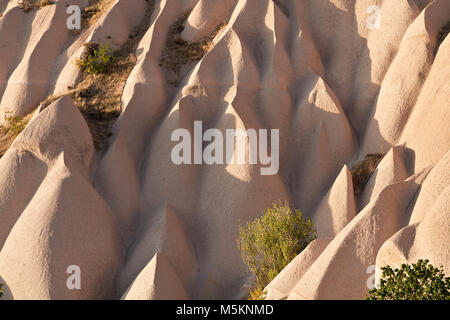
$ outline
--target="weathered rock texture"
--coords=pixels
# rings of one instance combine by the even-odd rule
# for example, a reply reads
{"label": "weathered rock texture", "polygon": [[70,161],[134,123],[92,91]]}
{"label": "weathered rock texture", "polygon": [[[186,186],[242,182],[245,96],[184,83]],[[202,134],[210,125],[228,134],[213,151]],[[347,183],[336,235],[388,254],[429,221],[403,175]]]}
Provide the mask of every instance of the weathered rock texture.
{"label": "weathered rock texture", "polygon": [[[256,218],[276,200],[285,200],[314,220],[320,239],[310,244],[268,287],[269,299],[363,299],[366,293],[370,266],[397,265],[426,257],[450,273],[450,181],[448,177],[450,164],[450,38],[441,32],[450,19],[450,1],[446,0],[132,0],[53,0],[54,4],[25,12],[16,0],[0,2],[0,124],[5,124],[5,114],[24,117],[34,112],[33,118],[0,160],[0,282],[4,284],[5,299],[190,299],[245,298],[253,278],[241,260],[236,243],[239,224]],[[137,26],[147,26],[135,53],[136,61],[121,94],[121,112],[104,152],[94,150],[90,128],[67,91],[78,86],[82,74],[73,61],[82,55],[84,42],[110,43],[114,50],[127,44]],[[280,167],[277,175],[261,176],[260,165],[174,165],[171,160],[173,130],[183,127],[193,133],[194,121],[202,121],[204,129],[280,129]],[[359,197],[354,197],[351,167],[369,153],[385,155]],[[177,31],[178,41],[186,46],[201,43],[200,56],[178,58],[186,63],[171,71],[160,59]],[[67,5],[76,4],[83,8],[96,2],[102,10],[78,34],[66,29]],[[81,269],[81,290],[70,290],[67,285],[71,265]],[[368,28],[368,8],[376,4],[381,10],[380,29]],[[39,103],[51,96],[64,96],[45,107]],[[146,16],[146,5],[153,7],[152,15]]]}

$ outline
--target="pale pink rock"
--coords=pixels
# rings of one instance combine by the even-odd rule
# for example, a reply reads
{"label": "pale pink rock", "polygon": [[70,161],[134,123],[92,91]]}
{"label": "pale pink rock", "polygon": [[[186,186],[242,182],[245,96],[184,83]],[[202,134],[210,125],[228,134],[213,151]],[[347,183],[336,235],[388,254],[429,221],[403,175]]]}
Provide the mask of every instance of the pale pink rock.
{"label": "pale pink rock", "polygon": [[122,297],[122,300],[187,300],[187,295],[176,273],[173,269],[168,259],[163,255],[157,252],[152,259],[139,274]]}
{"label": "pale pink rock", "polygon": [[[11,72],[8,79],[0,101],[0,123],[4,123],[4,115],[5,111],[11,111],[13,115],[25,116],[36,108],[40,102],[47,97],[48,89],[47,85],[50,79],[53,63],[62,50],[67,37],[67,32],[61,32],[60,29],[66,29],[65,9],[62,5],[52,5],[43,7],[34,14],[25,14],[22,9],[16,7],[15,10],[22,10],[24,23],[22,36],[28,38],[26,47],[16,53],[20,57],[17,64]],[[17,55],[9,58],[17,59]]]}
{"label": "pale pink rock", "polygon": [[[84,44],[90,42],[104,45],[108,44],[111,50],[116,50],[125,44],[131,31],[143,21],[146,5],[145,0],[136,0],[120,1],[116,0],[111,6],[109,10],[94,24],[82,32],[80,36],[67,48],[59,56],[56,64],[58,69],[52,75],[50,91],[54,94],[63,94],[67,92],[69,87],[71,88],[75,86],[80,74],[79,68],[76,64],[76,59],[80,57],[84,49]],[[80,4],[81,9],[88,4]],[[77,4],[72,1],[69,5]]]}

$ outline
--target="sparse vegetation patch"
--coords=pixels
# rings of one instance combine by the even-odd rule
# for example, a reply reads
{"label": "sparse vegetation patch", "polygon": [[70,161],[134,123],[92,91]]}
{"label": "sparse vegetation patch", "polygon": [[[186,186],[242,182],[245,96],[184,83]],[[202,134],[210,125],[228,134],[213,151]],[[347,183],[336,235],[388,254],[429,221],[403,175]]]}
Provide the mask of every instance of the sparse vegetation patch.
{"label": "sparse vegetation patch", "polygon": [[35,9],[39,9],[48,5],[50,5],[54,4],[54,2],[50,0],[21,0],[18,5],[22,9],[27,13]]}
{"label": "sparse vegetation patch", "polygon": [[171,76],[168,82],[173,85],[177,86],[179,83],[179,75],[183,66],[188,65],[193,62],[200,61],[203,57],[213,46],[213,40],[225,26],[225,23],[220,24],[216,29],[216,30],[199,42],[190,43],[182,39],[181,35],[185,28],[184,25],[192,10],[189,10],[182,15],[171,27],[169,31],[169,35],[167,40],[165,49],[164,49],[160,58],[160,65],[170,72]]}
{"label": "sparse vegetation patch", "polygon": [[9,131],[7,132],[12,132],[13,134],[18,135],[26,126],[28,122],[29,121],[25,120],[19,116],[13,116],[11,111],[6,111],[5,114],[5,120],[7,124],[8,125],[2,126],[2,130]]}
{"label": "sparse vegetation patch", "polygon": [[373,173],[384,156],[383,154],[368,154],[365,159],[355,164],[351,170],[353,182],[354,194],[356,198],[360,196]]}
{"label": "sparse vegetation patch", "polygon": [[299,253],[305,249],[310,242],[316,238],[316,231],[311,220],[307,218],[302,217],[302,213],[298,210],[292,211],[287,204],[279,203],[275,203],[272,208],[266,209],[264,215],[260,218],[246,224],[240,227],[238,245],[241,251],[242,257],[244,262],[255,275],[257,280],[256,287],[250,293],[250,299],[255,300],[259,300],[264,298],[264,289]]}
{"label": "sparse vegetation patch", "polygon": [[278,5],[278,7],[282,13],[288,17],[289,17],[289,12],[285,5],[281,2],[279,1],[281,0],[273,0],[273,2],[274,2],[277,7]]}

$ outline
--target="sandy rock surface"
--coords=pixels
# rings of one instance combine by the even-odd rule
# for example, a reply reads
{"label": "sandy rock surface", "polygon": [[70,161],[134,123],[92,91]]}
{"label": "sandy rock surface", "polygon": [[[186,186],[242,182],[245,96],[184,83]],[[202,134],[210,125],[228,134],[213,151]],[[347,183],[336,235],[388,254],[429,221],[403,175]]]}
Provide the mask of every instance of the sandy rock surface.
{"label": "sandy rock surface", "polygon": [[[244,299],[254,278],[242,260],[236,242],[239,224],[258,218],[276,200],[286,201],[312,219],[319,236],[268,285],[268,299],[365,299],[371,266],[397,265],[426,257],[450,274],[450,170],[450,38],[444,35],[450,19],[450,0],[223,0],[54,0],[52,4],[25,12],[17,0],[0,2],[0,126],[9,127],[11,115],[28,121],[13,142],[0,139],[0,279],[7,299]],[[216,129],[225,135],[227,129],[279,130],[279,168],[273,175],[262,175],[264,164],[175,164],[170,156],[177,143],[171,139],[174,130],[183,129],[195,137],[194,121],[202,121],[203,130]],[[76,64],[88,42],[108,45],[119,54],[118,68],[105,75],[86,75]],[[352,168],[369,154],[380,154],[383,158],[356,195]],[[84,20],[81,30],[67,30],[67,5],[79,5]],[[68,279],[77,267],[81,272],[81,289],[71,289]],[[376,4],[381,16],[378,27],[369,8]],[[250,140],[238,142],[250,159]],[[99,138],[105,147],[98,148]]]}

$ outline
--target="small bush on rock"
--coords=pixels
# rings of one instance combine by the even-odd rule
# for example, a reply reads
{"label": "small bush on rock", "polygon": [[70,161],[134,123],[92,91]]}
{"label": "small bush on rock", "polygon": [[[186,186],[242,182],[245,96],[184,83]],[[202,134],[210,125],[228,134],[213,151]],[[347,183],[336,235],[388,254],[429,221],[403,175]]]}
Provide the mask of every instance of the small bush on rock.
{"label": "small bush on rock", "polygon": [[250,299],[257,300],[263,298],[263,291],[266,286],[313,240],[316,238],[316,231],[310,219],[306,219],[302,217],[302,213],[298,210],[292,211],[287,204],[275,203],[272,208],[266,209],[264,216],[240,227],[238,245],[241,251],[243,260],[255,275],[257,280],[256,287],[250,294]]}
{"label": "small bush on rock", "polygon": [[450,19],[446,24],[446,25],[442,27],[438,35],[438,46],[443,42],[448,35],[450,31]]}
{"label": "small bush on rock", "polygon": [[450,300],[450,278],[445,276],[443,271],[429,264],[429,260],[420,260],[415,264],[409,265],[403,263],[400,269],[392,269],[390,266],[382,267],[382,276],[378,288],[370,290],[367,296],[367,300]]}

